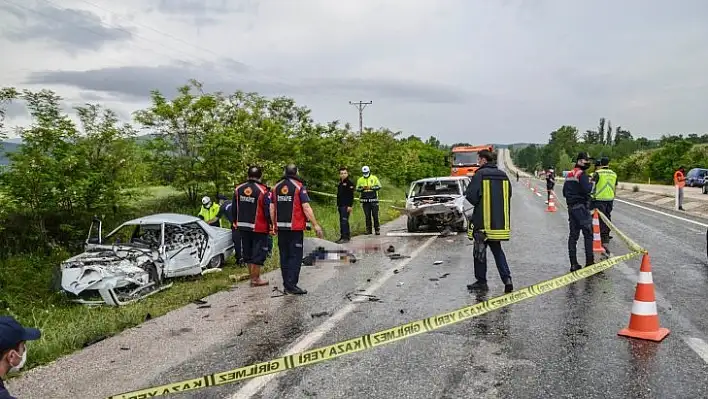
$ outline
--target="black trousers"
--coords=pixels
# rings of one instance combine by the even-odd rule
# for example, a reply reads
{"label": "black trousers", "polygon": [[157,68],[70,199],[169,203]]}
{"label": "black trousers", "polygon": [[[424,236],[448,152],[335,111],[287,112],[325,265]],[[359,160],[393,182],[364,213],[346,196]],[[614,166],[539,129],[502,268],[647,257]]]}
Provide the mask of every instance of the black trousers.
{"label": "black trousers", "polygon": [[299,281],[299,277],[303,258],[303,248],[304,232],[300,231],[278,230],[278,246],[280,259],[281,271],[284,287],[290,290],[295,289]]}
{"label": "black trousers", "polygon": [[347,211],[347,207],[342,207],[338,207],[340,227],[340,238],[347,239],[351,238],[349,219],[349,214]]}
{"label": "black trousers", "polygon": [[[613,208],[613,201],[592,201],[591,208],[596,208],[611,220],[611,215]],[[610,231],[609,227],[604,222],[601,217],[599,221],[600,225],[601,240],[604,245],[609,242]]]}
{"label": "black trousers", "polygon": [[365,217],[366,229],[367,233],[371,234],[372,230],[372,218],[373,220],[373,228],[376,232],[380,230],[379,214],[379,206],[378,202],[364,202],[362,204]]}
{"label": "black trousers", "polygon": [[568,207],[569,219],[569,229],[568,246],[569,258],[571,265],[579,264],[577,258],[577,243],[581,232],[583,233],[586,265],[594,263],[593,245],[592,216],[586,204],[578,204]]}
{"label": "black trousers", "polygon": [[239,261],[243,259],[243,254],[241,236],[240,231],[237,230],[232,227],[232,240],[234,244],[235,253],[235,257],[237,261]]}

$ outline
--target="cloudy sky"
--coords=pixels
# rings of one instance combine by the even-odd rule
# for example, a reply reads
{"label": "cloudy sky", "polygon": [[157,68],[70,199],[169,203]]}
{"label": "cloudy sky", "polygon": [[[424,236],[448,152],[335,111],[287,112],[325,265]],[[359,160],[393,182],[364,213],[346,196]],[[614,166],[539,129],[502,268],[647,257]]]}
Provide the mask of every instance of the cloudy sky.
{"label": "cloudy sky", "polygon": [[[317,121],[338,120],[358,126],[358,112],[348,101],[374,101],[364,112],[365,126],[390,128],[425,137],[434,135],[445,142],[546,142],[549,132],[562,124],[575,124],[581,131],[594,128],[602,115],[636,134],[653,137],[669,132],[708,132],[708,0],[359,0],[355,1],[305,0],[0,0],[1,85],[32,89],[51,88],[66,98],[67,105],[99,101],[129,119],[132,111],[146,106],[151,88],[170,95],[191,77],[202,81],[209,90],[233,91],[241,89],[269,95],[286,95],[311,108]],[[11,124],[27,123],[22,106],[10,107]]]}

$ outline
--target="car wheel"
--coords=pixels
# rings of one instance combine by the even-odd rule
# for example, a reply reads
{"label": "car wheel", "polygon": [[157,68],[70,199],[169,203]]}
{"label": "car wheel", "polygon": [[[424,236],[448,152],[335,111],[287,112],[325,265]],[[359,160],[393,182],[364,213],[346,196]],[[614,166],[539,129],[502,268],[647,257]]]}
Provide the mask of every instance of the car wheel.
{"label": "car wheel", "polygon": [[407,230],[412,233],[417,231],[418,229],[418,227],[417,222],[415,218],[409,216],[407,220]]}
{"label": "car wheel", "polygon": [[212,258],[209,263],[207,267],[209,269],[218,268],[222,266],[223,262],[223,255],[217,255]]}

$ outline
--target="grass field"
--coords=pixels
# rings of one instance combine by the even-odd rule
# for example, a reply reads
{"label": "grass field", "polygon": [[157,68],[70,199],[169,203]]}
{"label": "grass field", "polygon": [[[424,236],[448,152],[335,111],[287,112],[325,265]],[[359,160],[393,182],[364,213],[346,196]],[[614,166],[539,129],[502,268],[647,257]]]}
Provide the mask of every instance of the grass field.
{"label": "grass field", "polygon": [[[69,354],[105,337],[109,337],[145,321],[147,317],[155,318],[196,300],[231,287],[234,283],[229,276],[235,275],[242,280],[247,279],[247,269],[234,266],[234,260],[230,258],[222,272],[194,278],[173,280],[175,283],[173,287],[137,303],[120,308],[108,307],[89,307],[67,302],[61,294],[54,292],[51,286],[52,277],[59,262],[71,254],[59,251],[51,257],[28,255],[12,258],[0,264],[0,307],[20,320],[23,324],[40,328],[43,334],[42,340],[30,343],[30,355],[24,370],[48,363],[62,356]],[[334,199],[313,195],[313,206],[318,220],[323,227],[326,239],[335,240],[339,238],[339,220]],[[181,194],[169,187],[150,187],[143,202],[136,203],[136,207],[144,209],[146,214],[167,210],[157,208],[153,203],[160,202],[162,208],[173,196]],[[362,207],[357,202],[351,216],[350,221],[353,236],[362,233],[365,229]],[[380,198],[400,201],[404,196],[404,191],[395,187],[383,188]],[[380,218],[382,224],[397,217],[398,213],[382,202]],[[277,245],[265,266],[265,272],[279,267]],[[169,209],[174,212],[189,213],[186,209]],[[307,231],[308,237],[315,234]],[[192,213],[197,214],[197,208]]]}

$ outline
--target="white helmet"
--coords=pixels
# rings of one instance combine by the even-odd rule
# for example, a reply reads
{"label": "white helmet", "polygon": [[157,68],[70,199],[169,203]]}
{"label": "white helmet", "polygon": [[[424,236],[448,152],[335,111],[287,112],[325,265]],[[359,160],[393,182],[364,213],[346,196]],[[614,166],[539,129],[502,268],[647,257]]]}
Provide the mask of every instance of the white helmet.
{"label": "white helmet", "polygon": [[208,208],[211,204],[211,200],[210,197],[206,196],[204,196],[201,201],[204,207]]}
{"label": "white helmet", "polygon": [[362,169],[362,174],[363,172],[364,176],[366,176],[370,173],[370,169],[369,166],[363,166]]}

